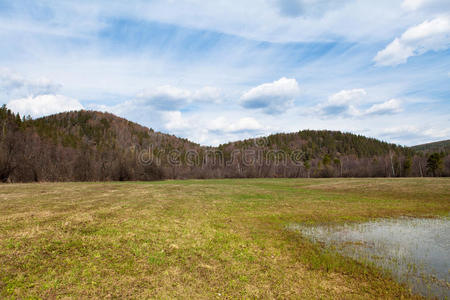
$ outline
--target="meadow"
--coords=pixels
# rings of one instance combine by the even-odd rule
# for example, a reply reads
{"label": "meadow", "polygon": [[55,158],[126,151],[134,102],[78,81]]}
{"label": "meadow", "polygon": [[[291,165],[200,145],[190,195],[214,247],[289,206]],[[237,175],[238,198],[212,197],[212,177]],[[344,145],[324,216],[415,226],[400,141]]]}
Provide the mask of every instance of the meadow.
{"label": "meadow", "polygon": [[292,223],[310,225],[353,223],[382,218],[406,216],[432,218],[450,215],[450,178],[335,179],[233,179],[142,182],[62,183],[6,184],[0,186],[0,298],[12,299],[91,298],[195,298],[295,298],[345,299],[420,298],[373,266],[367,266],[328,250],[285,227]]}

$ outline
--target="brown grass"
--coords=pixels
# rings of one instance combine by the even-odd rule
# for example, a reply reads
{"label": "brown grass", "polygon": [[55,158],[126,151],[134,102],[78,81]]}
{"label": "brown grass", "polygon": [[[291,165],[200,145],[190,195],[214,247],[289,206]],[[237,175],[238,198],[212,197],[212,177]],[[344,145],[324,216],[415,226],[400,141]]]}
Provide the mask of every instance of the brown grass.
{"label": "brown grass", "polygon": [[285,230],[285,225],[293,222],[304,223],[326,223],[357,222],[380,217],[396,217],[404,215],[432,217],[446,215],[450,212],[450,181],[445,179],[244,179],[240,180],[200,180],[141,183],[57,183],[0,185],[0,298],[283,298],[368,299],[412,297],[407,290],[376,270],[324,250],[295,233]]}

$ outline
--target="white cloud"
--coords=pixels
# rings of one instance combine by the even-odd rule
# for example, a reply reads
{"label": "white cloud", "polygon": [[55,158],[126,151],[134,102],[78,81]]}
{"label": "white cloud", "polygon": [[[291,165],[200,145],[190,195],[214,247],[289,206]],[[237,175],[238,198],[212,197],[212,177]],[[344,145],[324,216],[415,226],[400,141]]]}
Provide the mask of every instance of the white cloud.
{"label": "white cloud", "polygon": [[274,3],[278,9],[281,16],[284,16],[293,18],[303,16],[301,17],[322,16],[330,10],[334,10],[345,4],[351,2],[347,0],[336,0],[332,1],[324,0],[275,0]]}
{"label": "white cloud", "polygon": [[374,59],[377,65],[384,66],[388,66],[401,64],[406,62],[408,58],[414,55],[414,48],[403,43],[397,38],[392,42],[383,50],[378,52]]}
{"label": "white cloud", "polygon": [[450,16],[441,16],[430,21],[426,21],[405,31],[400,38],[395,39],[384,49],[378,52],[374,59],[377,65],[384,66],[393,66],[407,62],[408,57],[417,56],[429,51],[437,51],[446,49],[450,47]]}
{"label": "white cloud", "polygon": [[165,124],[165,128],[169,130],[175,130],[186,129],[190,127],[190,125],[188,121],[183,118],[181,112],[179,111],[169,111],[163,113],[163,118],[164,118],[166,122]]}
{"label": "white cloud", "polygon": [[418,127],[410,125],[403,125],[405,126],[400,126],[388,128],[385,128],[385,129],[381,131],[381,134],[385,136],[396,135],[412,134],[416,134],[420,133],[420,129]]}
{"label": "white cloud", "polygon": [[216,117],[212,120],[200,119],[195,117],[187,118],[183,118],[181,111],[171,111],[167,112],[163,112],[163,118],[165,121],[165,129],[178,131],[188,129],[202,130],[226,133],[232,133],[253,132],[265,129],[263,125],[255,119],[251,117],[243,117],[235,120],[231,120],[223,116]]}
{"label": "white cloud", "polygon": [[[141,20],[147,20],[178,25],[183,27],[214,31],[260,41],[283,42],[302,42],[316,40],[326,41],[338,37],[352,41],[357,41],[364,39],[383,38],[394,29],[409,25],[410,18],[400,8],[400,4],[389,1],[376,1],[336,0],[332,1],[318,0],[272,0],[264,1],[256,0],[238,1],[234,0],[222,1],[187,0],[170,1],[162,0],[155,0],[148,2],[141,1],[134,5],[119,4],[106,8],[108,15],[121,15],[132,16]],[[101,2],[92,6],[108,6]]]}
{"label": "white cloud", "polygon": [[[374,37],[385,38],[385,33],[391,33],[393,29],[408,26],[411,17],[402,11],[398,1],[375,1],[335,0],[331,1],[321,0],[254,0],[240,1],[234,0],[222,1],[184,0],[171,1],[163,0],[135,0],[132,5],[122,1],[114,1],[114,6],[108,1],[51,1],[45,0],[33,5],[29,3],[25,5],[19,1],[10,1],[17,11],[10,19],[6,19],[0,26],[10,31],[24,31],[36,33],[44,33],[62,36],[86,37],[91,31],[101,30],[108,19],[134,19],[178,25],[183,27],[214,31],[262,41],[289,42],[319,40],[341,37],[347,40],[358,41],[362,38],[370,39]],[[53,13],[39,17],[40,22],[30,22],[40,13],[49,11]],[[22,21],[26,15],[35,16],[30,20]],[[439,0],[441,4],[447,0]]]}
{"label": "white cloud", "polygon": [[168,131],[181,137],[184,137],[199,143],[207,145],[217,145],[225,142],[247,138],[253,136],[258,136],[265,135],[271,131],[272,127],[263,125],[260,121],[252,117],[245,116],[219,115],[207,117],[200,114],[195,114],[183,113],[179,111],[173,111],[169,112],[162,112],[163,131]]}
{"label": "white cloud", "polygon": [[293,106],[295,97],[300,93],[300,89],[296,79],[289,79],[284,77],[271,83],[266,83],[253,88],[246,92],[241,97],[241,103],[243,107],[253,109],[262,109],[265,113],[272,114],[280,113]]}
{"label": "white cloud", "polygon": [[30,115],[33,117],[39,117],[66,111],[79,110],[84,108],[78,100],[61,95],[47,94],[49,95],[39,95],[35,97],[29,96],[29,97],[12,100],[6,105],[14,112],[18,112],[22,115]]}
{"label": "white cloud", "polygon": [[371,107],[366,110],[366,114],[379,115],[386,114],[390,114],[397,113],[401,112],[401,104],[399,100],[395,99],[391,99],[387,101],[382,103],[372,105]]}
{"label": "white cloud", "polygon": [[329,99],[329,103],[338,105],[341,104],[346,104],[353,103],[361,99],[368,94],[367,93],[364,89],[352,89],[350,90],[343,90],[337,93],[332,95]]}
{"label": "white cloud", "polygon": [[205,87],[195,90],[184,89],[168,85],[163,85],[143,92],[138,95],[137,104],[149,105],[159,110],[166,111],[171,111],[180,109],[195,102],[212,103],[217,103],[221,102],[221,94],[219,89],[212,87]]}
{"label": "white cloud", "polygon": [[194,101],[205,102],[210,102],[215,103],[217,104],[222,102],[222,94],[219,88],[211,87],[207,86],[193,92],[192,94],[192,98]]}
{"label": "white cloud", "polygon": [[138,95],[138,99],[142,101],[139,102],[142,104],[150,105],[160,110],[166,110],[170,111],[172,110],[181,108],[191,102],[191,92],[187,90],[182,89],[168,85],[165,85],[143,92]]}
{"label": "white cloud", "polygon": [[248,132],[259,131],[265,129],[261,123],[255,119],[251,117],[244,117],[237,120],[231,121],[224,117],[219,117],[214,120],[209,124],[205,127],[209,130],[220,132],[231,133]]}
{"label": "white cloud", "polygon": [[231,132],[248,131],[252,131],[259,130],[263,129],[263,126],[255,119],[250,117],[246,117],[238,120],[237,122],[230,124],[226,130]]}
{"label": "white cloud", "polygon": [[450,129],[442,129],[428,128],[426,129],[421,127],[410,125],[406,125],[402,126],[387,128],[381,132],[385,135],[392,135],[411,134],[439,138],[447,138],[450,133]]}
{"label": "white cloud", "polygon": [[448,138],[450,134],[450,129],[446,128],[447,129],[438,128],[431,126],[425,126],[404,125],[394,127],[386,128],[380,132],[381,136],[389,138],[389,140],[394,141],[401,141],[399,140],[408,141],[408,145],[420,144],[424,143],[431,142]]}
{"label": "white cloud", "polygon": [[401,102],[396,99],[391,99],[381,103],[376,103],[364,110],[363,107],[367,101],[367,92],[363,89],[352,89],[350,90],[343,90],[330,96],[326,102],[317,106],[314,111],[322,115],[327,116],[359,117],[362,117],[370,115],[383,115],[401,112]]}
{"label": "white cloud", "polygon": [[402,3],[402,8],[403,8],[408,11],[425,10],[431,9],[431,10],[439,12],[446,11],[450,6],[450,2],[447,0],[404,0]]}
{"label": "white cloud", "polygon": [[[426,20],[431,20],[448,11],[450,0],[428,0],[409,8],[401,6],[402,1],[253,0],[245,1],[161,0],[145,1],[137,0],[131,5],[124,2],[115,2],[113,6],[103,0],[92,2],[43,0],[36,4],[10,1],[17,9],[13,12],[5,10],[0,21],[1,57],[4,65],[25,72],[28,80],[35,81],[33,76],[45,75],[64,84],[63,90],[57,92],[44,90],[38,94],[64,94],[82,100],[85,107],[89,103],[155,129],[167,132],[166,123],[172,128],[169,132],[209,144],[216,140],[224,141],[254,136],[254,131],[239,133],[223,133],[232,130],[245,130],[245,126],[238,126],[239,120],[249,117],[278,131],[296,131],[303,128],[353,130],[363,128],[377,128],[402,124],[419,124],[425,120],[432,120],[446,112],[447,77],[446,52],[442,51],[423,61],[413,70],[404,68],[371,70],[367,62],[397,37],[403,47],[402,33]],[[240,98],[244,92],[262,83],[268,83],[283,76],[296,79],[301,85],[301,98],[293,98],[297,107],[280,116],[264,114],[264,109],[247,110],[242,108]],[[327,103],[342,107],[347,118],[323,117],[316,112],[299,116],[299,111],[303,108],[311,110],[342,87],[365,87],[369,95],[362,95],[360,99],[346,102],[344,92]],[[389,115],[364,115],[392,97],[402,99],[406,95],[413,95],[424,102],[408,107],[408,111],[393,118]],[[0,101],[23,98],[36,93],[16,88],[14,96],[7,95],[0,87]],[[214,131],[209,125],[221,116],[226,116],[223,124]],[[143,98],[136,97],[138,91],[156,86],[153,93],[142,93]],[[448,118],[442,117],[437,127],[448,127]],[[259,127],[248,120],[240,122],[251,128]],[[165,113],[174,111],[171,124]],[[207,86],[219,86],[227,98],[216,89]],[[161,88],[169,82],[173,87]]]}
{"label": "white cloud", "polygon": [[61,85],[54,82],[47,78],[43,77],[34,79],[30,79],[23,76],[8,69],[4,68],[0,68],[0,91],[11,97],[20,97],[36,95],[44,94],[48,94],[57,92],[61,87]]}
{"label": "white cloud", "polygon": [[352,89],[350,90],[343,90],[330,96],[327,102],[318,105],[317,109],[320,114],[325,115],[332,115],[336,116],[340,115],[347,116],[358,116],[362,114],[356,107],[357,104],[361,103],[363,98],[368,94],[364,89]]}
{"label": "white cloud", "polygon": [[[427,1],[428,0],[405,0],[402,2],[402,6],[404,9],[411,10],[415,10],[419,8],[424,5]],[[428,1],[429,3],[429,0]]]}
{"label": "white cloud", "polygon": [[89,109],[111,112],[122,117],[127,118],[147,126],[161,130],[166,130],[179,133],[190,130],[194,131],[202,128],[197,126],[199,121],[184,117],[181,111],[186,108],[192,111],[202,111],[205,107],[195,107],[207,104],[212,104],[217,105],[222,103],[222,94],[220,89],[208,86],[197,89],[187,89],[176,87],[169,85],[164,85],[143,91],[131,99],[113,105],[95,104],[88,105]]}

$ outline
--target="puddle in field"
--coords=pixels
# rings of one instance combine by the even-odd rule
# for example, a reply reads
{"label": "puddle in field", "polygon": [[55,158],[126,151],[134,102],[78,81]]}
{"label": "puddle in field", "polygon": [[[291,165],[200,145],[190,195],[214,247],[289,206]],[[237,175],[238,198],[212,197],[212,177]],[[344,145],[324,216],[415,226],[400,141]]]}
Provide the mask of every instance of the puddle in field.
{"label": "puddle in field", "polygon": [[408,285],[413,292],[428,297],[435,297],[443,299],[450,299],[450,219],[424,219],[403,218],[399,219],[384,219],[367,223],[335,226],[306,226],[298,224],[289,224],[288,229],[298,231],[315,242],[321,242],[342,254],[364,263],[372,263],[391,273],[395,279]]}

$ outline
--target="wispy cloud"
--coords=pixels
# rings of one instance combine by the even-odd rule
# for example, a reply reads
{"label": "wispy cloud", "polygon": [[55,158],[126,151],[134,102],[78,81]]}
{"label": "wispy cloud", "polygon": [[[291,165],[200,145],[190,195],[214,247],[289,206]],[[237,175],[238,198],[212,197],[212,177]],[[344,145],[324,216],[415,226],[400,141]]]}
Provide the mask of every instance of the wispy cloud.
{"label": "wispy cloud", "polygon": [[[430,128],[437,132],[449,127],[450,105],[448,23],[450,2],[445,0],[362,1],[350,0],[326,1],[319,0],[217,1],[188,0],[172,1],[159,0],[122,2],[118,1],[2,1],[0,12],[0,101],[7,104],[17,99],[15,109],[40,115],[78,107],[106,110],[153,128],[186,137],[205,144],[215,144],[231,140],[280,131],[295,131],[306,128],[343,130],[367,134],[409,144],[408,136],[385,136],[383,129],[409,125],[424,131]],[[430,135],[421,139],[435,138]]]}

